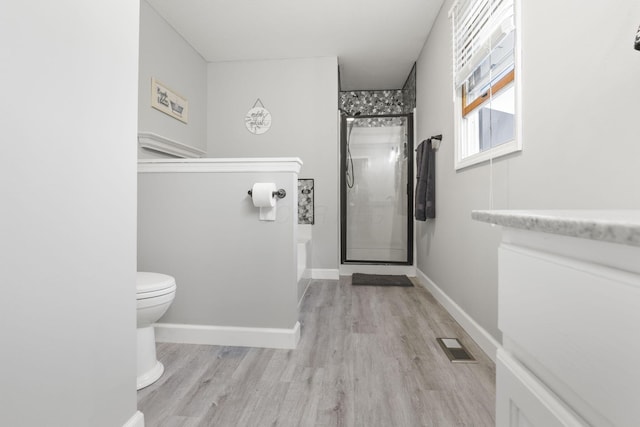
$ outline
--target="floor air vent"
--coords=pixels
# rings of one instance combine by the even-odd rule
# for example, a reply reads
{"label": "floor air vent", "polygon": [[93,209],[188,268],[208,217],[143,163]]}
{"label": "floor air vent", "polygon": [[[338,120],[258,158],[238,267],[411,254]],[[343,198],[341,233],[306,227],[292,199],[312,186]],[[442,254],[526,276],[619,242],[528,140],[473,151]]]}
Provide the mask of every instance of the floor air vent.
{"label": "floor air vent", "polygon": [[453,363],[475,363],[476,361],[472,355],[467,351],[457,338],[437,338],[437,341],[449,359]]}

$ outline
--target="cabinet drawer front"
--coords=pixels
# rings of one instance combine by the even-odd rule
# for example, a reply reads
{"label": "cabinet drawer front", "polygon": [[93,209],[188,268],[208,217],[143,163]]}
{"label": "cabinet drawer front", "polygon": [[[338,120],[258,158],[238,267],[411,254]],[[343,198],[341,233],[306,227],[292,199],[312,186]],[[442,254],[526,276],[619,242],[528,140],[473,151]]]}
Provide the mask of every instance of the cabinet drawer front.
{"label": "cabinet drawer front", "polygon": [[640,414],[640,279],[635,274],[507,244],[502,244],[499,251],[499,326],[505,336],[505,342],[512,341],[520,359],[533,362],[527,366],[548,385],[565,401],[594,425],[637,425]]}
{"label": "cabinet drawer front", "polygon": [[496,363],[497,377],[496,414],[496,426],[501,427],[531,427],[535,426],[554,427],[587,427],[586,423],[552,393],[537,379],[507,353],[503,350],[498,350]]}

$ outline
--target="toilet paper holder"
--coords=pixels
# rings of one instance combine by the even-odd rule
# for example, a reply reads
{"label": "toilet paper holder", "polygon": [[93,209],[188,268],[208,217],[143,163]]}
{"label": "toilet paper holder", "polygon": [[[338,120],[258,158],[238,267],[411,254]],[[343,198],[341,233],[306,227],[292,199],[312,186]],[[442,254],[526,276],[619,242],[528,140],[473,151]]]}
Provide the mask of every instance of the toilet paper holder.
{"label": "toilet paper holder", "polygon": [[[286,191],[283,189],[278,189],[278,190],[273,192],[272,195],[272,197],[276,197],[280,199],[286,197]],[[248,190],[248,195],[251,196],[252,196],[252,190]]]}

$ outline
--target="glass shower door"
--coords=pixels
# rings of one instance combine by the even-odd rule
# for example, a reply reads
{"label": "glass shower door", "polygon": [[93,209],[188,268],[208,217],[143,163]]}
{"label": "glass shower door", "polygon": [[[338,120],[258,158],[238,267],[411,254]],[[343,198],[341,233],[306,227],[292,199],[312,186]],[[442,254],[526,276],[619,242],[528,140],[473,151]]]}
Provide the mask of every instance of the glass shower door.
{"label": "glass shower door", "polygon": [[410,178],[412,174],[412,148],[411,115],[401,116],[363,116],[347,118],[343,121],[342,238],[342,261],[358,263],[412,264],[412,187]]}

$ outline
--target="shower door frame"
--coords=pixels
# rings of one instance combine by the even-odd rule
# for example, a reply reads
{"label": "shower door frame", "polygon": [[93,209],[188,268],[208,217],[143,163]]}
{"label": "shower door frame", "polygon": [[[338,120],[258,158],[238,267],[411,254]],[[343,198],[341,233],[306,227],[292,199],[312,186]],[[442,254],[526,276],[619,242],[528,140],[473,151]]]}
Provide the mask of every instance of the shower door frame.
{"label": "shower door frame", "polygon": [[[347,116],[345,113],[341,114],[340,141],[340,230],[341,264],[348,265],[386,265],[409,266],[413,266],[414,226],[413,214],[414,210],[414,190],[413,186],[414,166],[414,140],[413,117],[413,113],[399,114],[369,115]],[[347,202],[346,179],[345,174],[347,162],[346,154],[347,142],[347,118],[352,118],[357,119],[380,118],[386,118],[403,117],[407,119],[407,219],[407,261],[371,260],[359,260],[347,258]]]}

